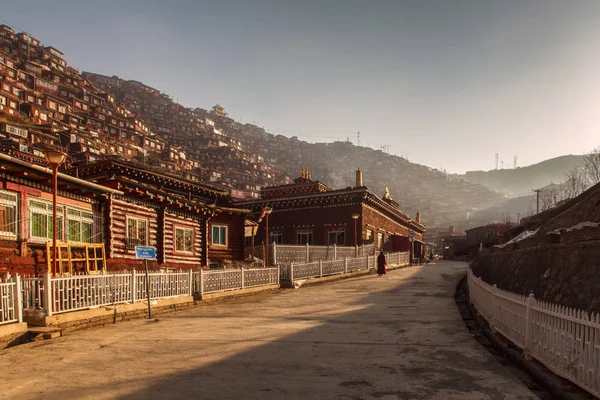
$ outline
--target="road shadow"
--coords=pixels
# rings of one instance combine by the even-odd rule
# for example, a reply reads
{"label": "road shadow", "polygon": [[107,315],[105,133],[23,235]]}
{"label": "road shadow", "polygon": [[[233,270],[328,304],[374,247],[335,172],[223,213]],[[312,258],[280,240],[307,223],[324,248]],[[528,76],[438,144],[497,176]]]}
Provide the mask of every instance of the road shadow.
{"label": "road shadow", "polygon": [[[455,288],[466,270],[466,264],[440,262],[413,269],[394,271],[382,278],[370,276],[304,288],[276,295],[274,300],[288,306],[297,299],[306,298],[288,313],[262,321],[261,332],[251,337],[236,337],[206,338],[198,331],[198,346],[214,346],[224,354],[219,360],[194,368],[163,373],[157,376],[123,380],[114,384],[137,389],[116,398],[123,399],[428,399],[434,398],[529,399],[528,391],[472,339],[460,316],[454,301]],[[106,385],[71,388],[62,387],[45,394],[44,398],[94,398],[109,394],[111,389]],[[222,307],[220,318],[237,319],[247,318],[253,312],[259,313],[263,301],[273,308],[272,297],[267,297],[256,303],[257,311]],[[311,327],[273,338],[273,334],[287,324],[305,324]],[[167,317],[175,319],[201,319],[207,317],[204,313],[183,312]],[[182,354],[171,356],[189,360],[189,364],[199,364],[194,355]],[[356,294],[352,301],[342,304],[335,300]],[[316,313],[310,305],[319,301],[323,302]],[[324,289],[336,294],[331,296],[323,293]],[[339,313],[340,308],[350,310]]]}

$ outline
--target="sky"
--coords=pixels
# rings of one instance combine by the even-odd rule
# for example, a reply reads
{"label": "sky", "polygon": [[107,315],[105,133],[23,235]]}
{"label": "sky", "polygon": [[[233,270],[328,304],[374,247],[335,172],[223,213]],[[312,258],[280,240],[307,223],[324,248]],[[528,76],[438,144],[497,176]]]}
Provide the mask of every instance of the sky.
{"label": "sky", "polygon": [[506,168],[512,168],[515,155],[520,167],[565,154],[580,154],[600,145],[600,0],[439,0],[235,1],[135,0],[73,1],[53,0],[19,2],[0,0],[0,22],[31,33],[35,38],[64,52],[68,64],[80,70],[137,80],[171,95],[181,105],[208,109],[219,102],[235,120],[259,125],[272,133],[294,136],[313,143],[350,139],[355,145],[360,131],[360,144],[378,149],[387,144],[390,153],[405,156],[408,160],[453,172],[494,169],[496,152]]}

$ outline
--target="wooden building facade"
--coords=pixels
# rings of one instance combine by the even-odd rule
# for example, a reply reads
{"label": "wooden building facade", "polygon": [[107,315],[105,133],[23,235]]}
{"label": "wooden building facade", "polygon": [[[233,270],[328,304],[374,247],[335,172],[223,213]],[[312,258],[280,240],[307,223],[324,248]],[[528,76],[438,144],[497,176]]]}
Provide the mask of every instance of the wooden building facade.
{"label": "wooden building facade", "polygon": [[233,206],[227,192],[150,169],[146,166],[136,165],[115,160],[104,161],[78,166],[71,173],[104,186],[121,191],[123,195],[113,195],[107,200],[104,209],[105,224],[104,231],[107,253],[107,268],[112,269],[127,269],[142,262],[135,259],[135,246],[153,246],[157,248],[157,259],[155,265],[165,268],[197,268],[205,266],[217,267],[227,260],[242,260],[244,253],[244,220],[249,211]]}
{"label": "wooden building facade", "polygon": [[[260,200],[240,202],[240,206],[252,208],[254,219],[258,220],[264,207],[273,209],[269,216],[269,243],[286,244],[296,244],[353,246],[374,242],[377,250],[396,251],[407,251],[412,249],[414,244],[414,254],[419,257],[422,246],[422,237],[426,230],[425,226],[420,223],[420,214],[412,219],[399,210],[399,204],[393,201],[388,191],[384,196],[379,197],[362,184],[362,171],[357,170],[357,182],[354,188],[334,190],[321,182],[312,180],[309,171],[303,171],[301,177],[294,180],[293,184],[262,188]],[[255,237],[255,242],[259,244],[265,241],[265,219],[263,219]],[[410,241],[411,236],[415,242]]]}
{"label": "wooden building facade", "polygon": [[[59,185],[57,213],[59,251],[57,255],[60,274],[97,273],[103,270],[126,270],[142,266],[142,261],[135,258],[135,246],[153,246],[157,248],[157,260],[150,263],[152,268],[178,269],[183,268],[218,267],[226,260],[243,260],[244,250],[244,221],[248,211],[233,207],[226,192],[161,174],[121,162],[105,161],[85,165],[66,173],[59,173]],[[46,167],[0,153],[0,272],[39,275],[50,269],[49,244],[52,240],[52,171]]]}

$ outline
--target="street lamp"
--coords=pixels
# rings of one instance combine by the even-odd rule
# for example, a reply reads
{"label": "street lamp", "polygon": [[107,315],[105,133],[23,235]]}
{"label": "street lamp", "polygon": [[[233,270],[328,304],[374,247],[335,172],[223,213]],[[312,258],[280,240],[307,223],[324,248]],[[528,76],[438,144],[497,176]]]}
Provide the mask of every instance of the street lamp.
{"label": "street lamp", "polygon": [[61,151],[53,149],[45,150],[46,163],[52,168],[53,172],[53,221],[52,223],[53,249],[52,268],[53,276],[56,276],[57,272],[57,241],[56,237],[57,233],[57,210],[56,206],[57,200],[57,180],[58,168],[66,161],[67,154]]}
{"label": "street lamp", "polygon": [[354,219],[354,223],[355,243],[355,257],[358,257],[358,242],[357,237],[358,233],[357,228],[357,223],[359,216],[359,214],[353,214],[352,217],[353,221]]}
{"label": "street lamp", "polygon": [[263,212],[265,216],[265,221],[266,239],[265,260],[265,267],[268,267],[269,259],[269,230],[268,232],[269,224],[268,222],[269,216],[273,209],[271,207],[265,206],[263,210]]}

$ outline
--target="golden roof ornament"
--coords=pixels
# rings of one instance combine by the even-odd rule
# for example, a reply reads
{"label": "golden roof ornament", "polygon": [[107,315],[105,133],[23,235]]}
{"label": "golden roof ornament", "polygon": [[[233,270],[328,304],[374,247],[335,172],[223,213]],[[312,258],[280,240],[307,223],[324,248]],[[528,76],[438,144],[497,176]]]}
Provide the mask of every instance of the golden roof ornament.
{"label": "golden roof ornament", "polygon": [[302,167],[301,178],[306,178],[306,176],[305,167]]}
{"label": "golden roof ornament", "polygon": [[310,170],[307,169],[307,178],[308,180],[312,180],[311,174]]}
{"label": "golden roof ornament", "polygon": [[389,190],[389,189],[386,185],[385,190],[385,192],[383,198],[385,200],[392,200]]}

